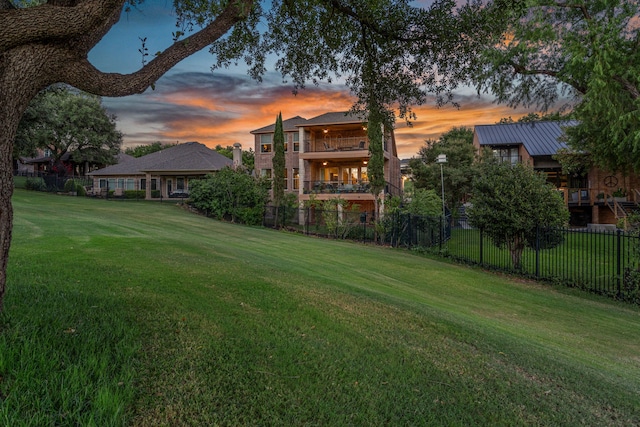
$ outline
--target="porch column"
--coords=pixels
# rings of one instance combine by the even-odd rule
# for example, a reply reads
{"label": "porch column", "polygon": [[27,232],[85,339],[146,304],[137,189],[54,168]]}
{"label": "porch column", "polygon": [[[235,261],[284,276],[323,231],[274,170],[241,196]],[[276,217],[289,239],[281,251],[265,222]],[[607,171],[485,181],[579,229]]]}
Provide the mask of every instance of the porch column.
{"label": "porch column", "polygon": [[146,183],[145,194],[145,200],[150,200],[151,198],[151,175],[150,173],[146,173],[145,176]]}
{"label": "porch column", "polygon": [[[298,189],[299,199],[300,201],[300,196],[304,194],[305,178],[306,174],[305,169],[305,160],[299,157],[298,163],[299,175],[299,187]],[[301,126],[298,131],[299,135],[299,154],[305,152],[304,127]],[[301,203],[299,203],[299,207],[300,207],[298,216],[300,225],[304,225],[305,220],[304,217],[304,210]]]}

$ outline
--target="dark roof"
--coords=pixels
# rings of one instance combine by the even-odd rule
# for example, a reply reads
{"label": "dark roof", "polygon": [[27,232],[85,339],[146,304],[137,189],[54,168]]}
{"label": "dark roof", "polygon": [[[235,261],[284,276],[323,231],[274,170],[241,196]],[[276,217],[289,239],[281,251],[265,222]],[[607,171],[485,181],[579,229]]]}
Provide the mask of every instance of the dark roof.
{"label": "dark roof", "polygon": [[[329,112],[308,120],[298,116],[283,121],[283,128],[285,132],[296,131],[298,126],[318,126],[342,124],[359,124],[368,122],[361,117],[353,115],[348,112]],[[273,133],[275,130],[275,123],[252,131],[251,134],[262,134]]]}
{"label": "dark roof", "polygon": [[232,160],[222,155],[198,142],[189,142],[181,144],[137,158],[130,159],[121,163],[91,172],[89,175],[99,176],[108,175],[138,175],[148,172],[209,172],[219,170],[226,166],[232,166]]}
{"label": "dark roof", "polygon": [[535,156],[554,155],[561,148],[565,148],[568,146],[559,140],[563,133],[563,128],[577,125],[575,121],[550,121],[546,122],[519,123],[507,124],[483,125],[476,125],[474,131],[481,146],[516,145],[522,144],[531,156]]}
{"label": "dark roof", "polygon": [[133,160],[137,159],[134,156],[121,152],[117,154],[117,163],[123,163],[127,161]]}
{"label": "dark roof", "polygon": [[331,125],[340,124],[359,123],[363,123],[367,122],[367,119],[352,114],[348,112],[329,112],[331,113],[326,113],[308,120],[303,124],[306,126],[312,126]]}
{"label": "dark roof", "polygon": [[[297,131],[297,126],[305,123],[307,120],[299,116],[297,116],[283,121],[283,128],[284,132]],[[275,131],[275,121],[273,124],[266,126],[256,130],[249,132],[253,134],[272,133],[276,132]]]}

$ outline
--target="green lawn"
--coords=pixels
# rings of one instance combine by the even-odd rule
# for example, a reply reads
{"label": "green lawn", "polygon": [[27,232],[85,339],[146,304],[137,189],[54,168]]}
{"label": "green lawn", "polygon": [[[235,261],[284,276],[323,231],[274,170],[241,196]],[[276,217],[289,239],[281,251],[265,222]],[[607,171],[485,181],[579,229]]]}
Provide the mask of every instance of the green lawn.
{"label": "green lawn", "polygon": [[194,214],[172,203],[124,202],[67,197],[15,190],[15,221],[4,315],[0,316],[0,425],[134,425],[138,426],[227,425],[506,425],[640,425],[640,309],[595,296],[504,277],[419,256],[404,251],[217,222]]}

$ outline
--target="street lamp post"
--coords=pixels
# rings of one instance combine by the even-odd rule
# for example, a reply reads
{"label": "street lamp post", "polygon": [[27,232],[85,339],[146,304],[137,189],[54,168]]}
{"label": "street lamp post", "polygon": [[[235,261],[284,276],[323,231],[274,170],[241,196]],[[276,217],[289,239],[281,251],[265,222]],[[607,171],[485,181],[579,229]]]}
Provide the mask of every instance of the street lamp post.
{"label": "street lamp post", "polygon": [[445,192],[444,188],[443,171],[443,164],[447,162],[447,158],[446,154],[439,154],[436,159],[436,163],[440,164],[441,174],[441,180],[442,202],[443,223],[443,225],[446,218],[445,203]]}

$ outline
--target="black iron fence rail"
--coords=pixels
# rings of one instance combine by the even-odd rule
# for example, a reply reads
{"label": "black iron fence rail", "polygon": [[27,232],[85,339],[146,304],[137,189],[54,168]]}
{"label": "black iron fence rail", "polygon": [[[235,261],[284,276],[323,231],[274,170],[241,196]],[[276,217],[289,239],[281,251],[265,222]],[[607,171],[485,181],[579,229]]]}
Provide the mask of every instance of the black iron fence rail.
{"label": "black iron fence rail", "polygon": [[418,249],[446,257],[458,262],[476,265],[489,269],[502,271],[542,281],[548,281],[640,304],[640,240],[637,233],[629,233],[619,229],[614,231],[598,231],[587,229],[538,229],[534,245],[523,250],[519,264],[515,265],[511,252],[505,247],[497,247],[485,232],[468,226],[466,222],[457,223],[449,217],[426,217],[404,214],[388,215],[377,222],[370,212],[326,211],[316,208],[281,208],[266,207],[263,226],[284,228],[310,235],[340,239],[348,239],[385,245]]}

